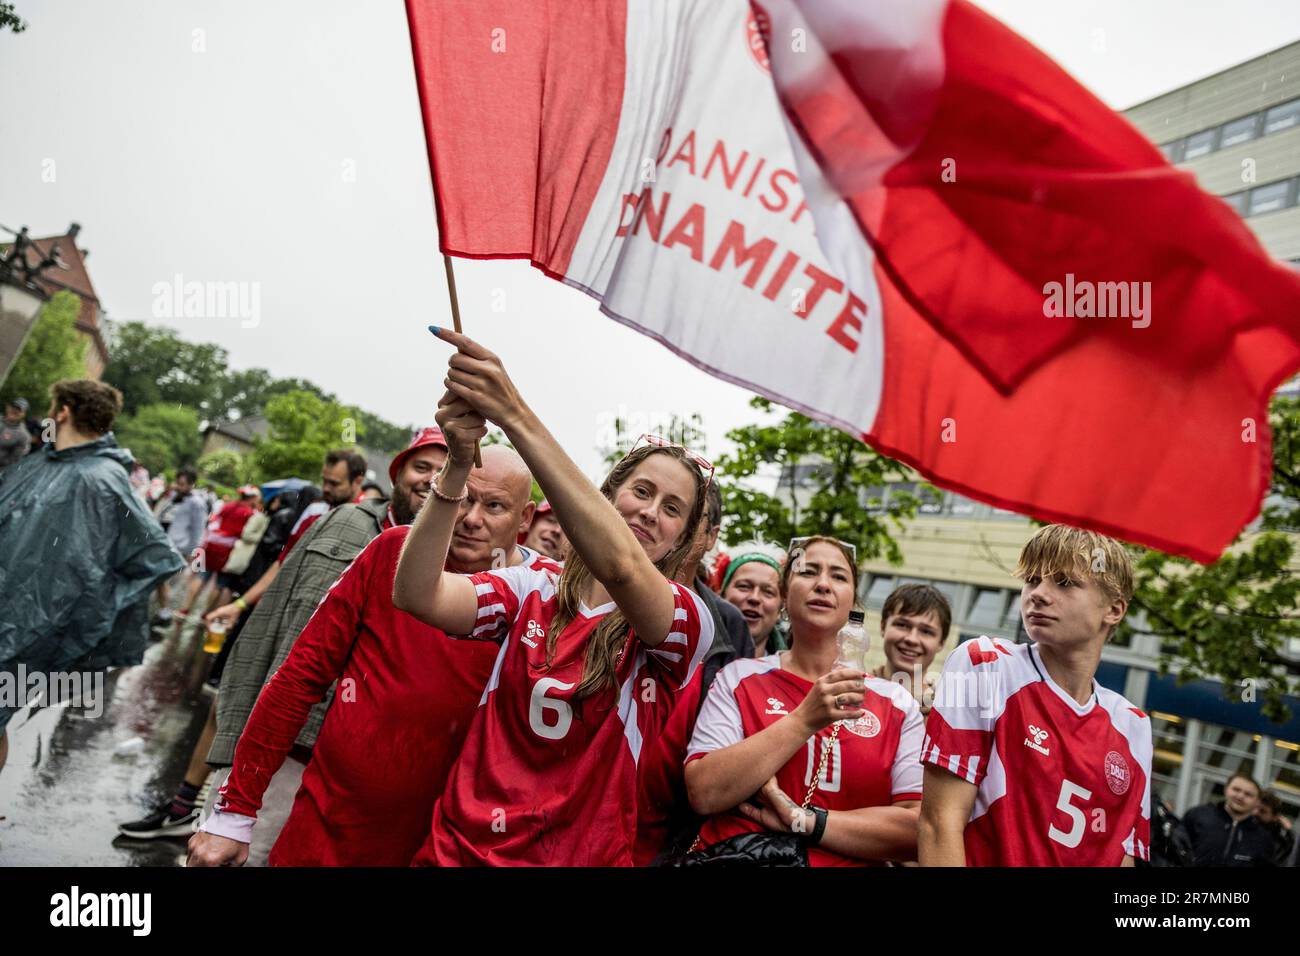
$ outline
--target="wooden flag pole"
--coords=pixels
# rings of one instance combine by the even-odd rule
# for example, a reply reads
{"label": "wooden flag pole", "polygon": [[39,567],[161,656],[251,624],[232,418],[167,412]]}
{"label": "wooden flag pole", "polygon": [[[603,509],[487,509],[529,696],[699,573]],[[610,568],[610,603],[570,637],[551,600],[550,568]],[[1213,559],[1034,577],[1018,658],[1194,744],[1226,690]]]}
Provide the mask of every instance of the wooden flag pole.
{"label": "wooden flag pole", "polygon": [[[459,334],[463,334],[457,291],[452,261],[451,257],[444,253],[443,256],[454,331]],[[474,465],[478,468],[482,467],[481,451],[476,444],[474,455]]]}
{"label": "wooden flag pole", "polygon": [[463,334],[460,316],[458,298],[452,261],[450,256],[443,254],[444,263],[454,328],[458,334]]}
{"label": "wooden flag pole", "polygon": [[[438,193],[436,179],[434,175],[434,157],[428,119],[430,112],[426,97],[422,65],[423,61],[412,24],[412,11],[418,0],[406,0],[406,13],[411,42],[417,92],[421,111],[421,128],[429,161],[432,195],[439,232],[440,245],[443,223],[438,208]],[[463,335],[456,285],[451,257],[443,253],[444,265],[453,321],[454,331]],[[476,445],[474,455],[474,466],[482,468],[481,449]]]}

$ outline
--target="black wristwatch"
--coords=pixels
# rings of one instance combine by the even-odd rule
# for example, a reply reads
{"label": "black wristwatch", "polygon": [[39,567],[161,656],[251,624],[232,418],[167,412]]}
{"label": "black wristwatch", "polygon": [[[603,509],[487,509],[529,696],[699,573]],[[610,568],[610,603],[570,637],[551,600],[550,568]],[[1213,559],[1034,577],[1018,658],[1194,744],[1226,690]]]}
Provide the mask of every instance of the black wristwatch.
{"label": "black wristwatch", "polygon": [[809,808],[814,815],[815,821],[812,831],[807,838],[809,845],[815,846],[819,844],[824,834],[828,818],[828,811],[822,808],[813,806]]}

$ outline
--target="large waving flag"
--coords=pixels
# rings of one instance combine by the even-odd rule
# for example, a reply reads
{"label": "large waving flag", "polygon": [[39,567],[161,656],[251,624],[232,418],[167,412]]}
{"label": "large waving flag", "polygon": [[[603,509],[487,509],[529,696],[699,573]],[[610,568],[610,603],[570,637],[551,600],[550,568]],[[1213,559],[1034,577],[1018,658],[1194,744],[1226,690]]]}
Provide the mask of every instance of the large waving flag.
{"label": "large waving flag", "polygon": [[1272,389],[1300,364],[1300,275],[1271,261],[1239,219],[1034,48],[962,0],[582,0],[528,5],[502,0],[407,0],[444,252],[469,257],[519,257],[600,300],[602,310],[713,373],[846,430],[950,489],[1008,508],[1098,530],[1205,561],[1214,559],[1258,510],[1272,462],[1265,404]]}

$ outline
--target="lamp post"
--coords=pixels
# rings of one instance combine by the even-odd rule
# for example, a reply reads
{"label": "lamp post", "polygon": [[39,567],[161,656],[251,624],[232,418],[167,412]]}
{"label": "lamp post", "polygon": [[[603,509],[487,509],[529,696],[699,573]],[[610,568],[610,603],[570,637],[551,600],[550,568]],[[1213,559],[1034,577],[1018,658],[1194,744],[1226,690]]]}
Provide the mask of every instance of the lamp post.
{"label": "lamp post", "polygon": [[[15,236],[15,241],[6,249],[0,252],[0,386],[4,383],[23,349],[48,296],[36,281],[41,272],[52,266],[60,265],[57,246],[52,247],[48,255],[41,252],[29,238],[27,228],[23,227],[19,232],[5,229]],[[28,258],[29,249],[36,252],[36,262]]]}

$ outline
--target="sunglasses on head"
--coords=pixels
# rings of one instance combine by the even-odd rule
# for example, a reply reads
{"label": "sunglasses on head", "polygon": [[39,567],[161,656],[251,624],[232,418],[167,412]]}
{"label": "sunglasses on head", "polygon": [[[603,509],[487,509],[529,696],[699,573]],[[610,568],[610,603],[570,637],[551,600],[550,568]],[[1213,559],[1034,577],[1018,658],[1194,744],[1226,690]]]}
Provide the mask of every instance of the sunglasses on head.
{"label": "sunglasses on head", "polygon": [[797,550],[801,552],[805,550],[804,546],[810,541],[819,540],[824,540],[832,542],[847,550],[850,556],[850,560],[856,565],[856,545],[825,535],[816,535],[814,536],[799,536],[791,539],[787,550],[789,555],[793,556]]}
{"label": "sunglasses on head", "polygon": [[636,441],[629,453],[640,447],[643,442],[650,446],[662,448],[673,448],[682,450],[690,461],[699,468],[706,478],[706,490],[711,484],[714,473],[714,465],[702,456],[692,451],[682,444],[674,442],[660,436],[647,433],[641,435]]}

